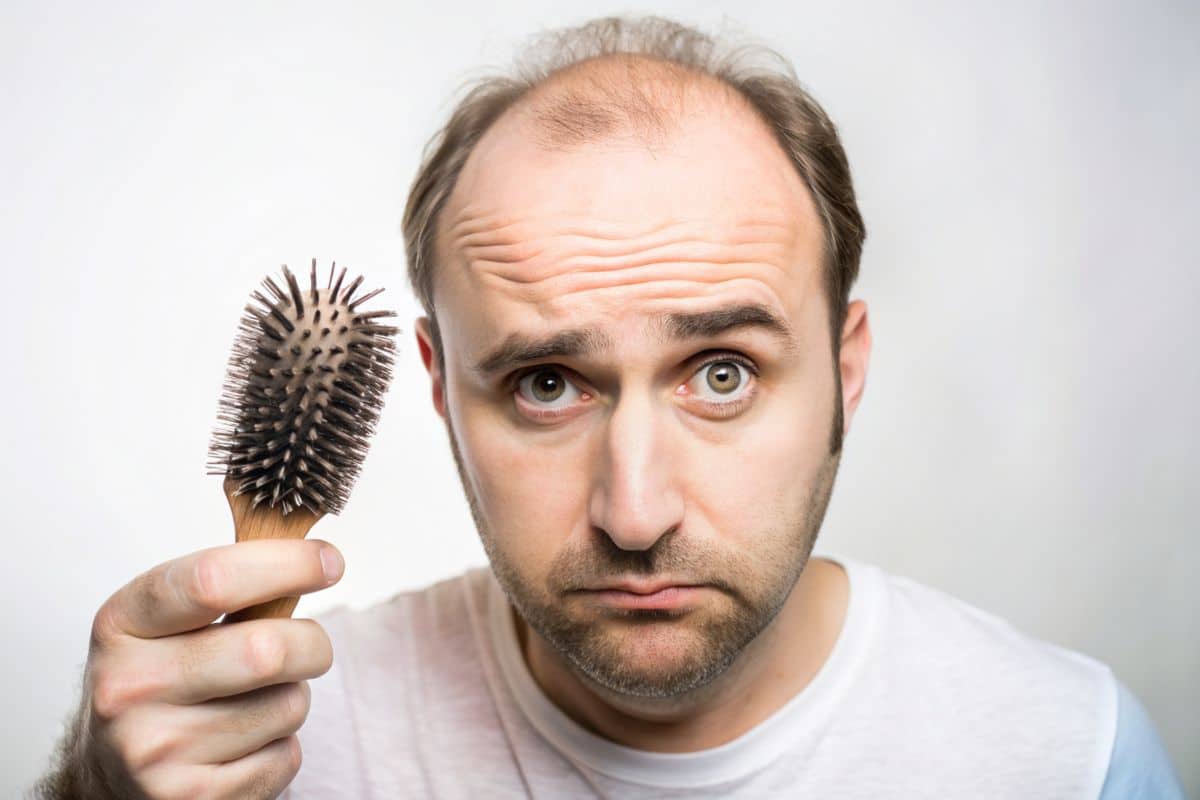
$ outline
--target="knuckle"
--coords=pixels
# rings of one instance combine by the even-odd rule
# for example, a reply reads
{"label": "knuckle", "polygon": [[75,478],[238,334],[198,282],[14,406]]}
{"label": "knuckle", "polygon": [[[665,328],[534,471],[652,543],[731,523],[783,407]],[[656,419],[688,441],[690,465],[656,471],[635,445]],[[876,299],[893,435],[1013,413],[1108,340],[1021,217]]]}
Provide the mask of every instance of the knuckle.
{"label": "knuckle", "polygon": [[320,670],[320,674],[327,672],[332,666],[334,656],[332,642],[326,631],[317,621],[310,619],[297,620],[305,625],[307,638],[311,641],[306,643],[305,651],[317,657],[317,665]]}
{"label": "knuckle", "polygon": [[142,728],[117,746],[124,762],[132,771],[142,771],[169,758],[176,745],[175,736],[170,729],[163,727],[155,727],[148,729]]}
{"label": "knuckle", "polygon": [[311,702],[311,691],[306,681],[301,681],[290,685],[286,693],[286,699],[289,721],[296,723],[297,727],[307,718]]}
{"label": "knuckle", "polygon": [[286,737],[287,746],[285,750],[284,764],[284,768],[286,776],[291,777],[298,773],[301,767],[303,758],[302,749],[297,735],[293,734]]}
{"label": "knuckle", "polygon": [[90,710],[94,718],[102,722],[111,722],[127,714],[133,708],[162,689],[163,685],[161,677],[152,670],[147,669],[131,674],[127,671],[123,672],[106,669],[93,679],[90,701]]}
{"label": "knuckle", "polygon": [[195,560],[189,592],[193,601],[206,610],[217,611],[224,610],[224,597],[228,581],[225,570],[216,554],[202,554]]}
{"label": "knuckle", "polygon": [[119,629],[114,617],[113,603],[109,601],[102,605],[93,618],[90,634],[89,653],[106,648],[117,638]]}
{"label": "knuckle", "polygon": [[111,722],[119,717],[128,705],[128,693],[122,682],[107,673],[94,676],[89,701],[91,716],[102,722]]}
{"label": "knuckle", "polygon": [[256,630],[246,635],[244,661],[256,678],[271,678],[283,673],[287,654],[287,645],[283,637],[271,630]]}

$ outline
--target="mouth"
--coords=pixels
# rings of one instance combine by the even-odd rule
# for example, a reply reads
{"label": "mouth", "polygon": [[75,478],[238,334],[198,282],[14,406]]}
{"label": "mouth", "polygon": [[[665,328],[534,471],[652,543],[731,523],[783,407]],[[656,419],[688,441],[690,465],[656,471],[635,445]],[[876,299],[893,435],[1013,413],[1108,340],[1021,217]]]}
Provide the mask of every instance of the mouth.
{"label": "mouth", "polygon": [[660,610],[678,609],[697,604],[703,599],[703,594],[710,588],[702,585],[674,584],[622,584],[615,586],[583,590],[578,593],[589,601],[613,608],[639,610]]}

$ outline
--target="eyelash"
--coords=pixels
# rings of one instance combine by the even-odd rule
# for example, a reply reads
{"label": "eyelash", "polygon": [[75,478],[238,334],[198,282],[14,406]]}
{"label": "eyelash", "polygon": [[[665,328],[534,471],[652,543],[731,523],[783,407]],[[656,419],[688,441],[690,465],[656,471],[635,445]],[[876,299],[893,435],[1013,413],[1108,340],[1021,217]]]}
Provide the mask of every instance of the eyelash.
{"label": "eyelash", "polygon": [[[711,364],[723,362],[734,362],[743,366],[757,380],[760,374],[759,369],[749,358],[732,351],[717,351],[696,366],[691,374],[695,375]],[[724,403],[700,400],[701,403],[722,417],[733,416],[755,395],[756,389],[752,388],[736,401]],[[510,393],[516,393],[522,380],[526,377],[548,368],[555,368],[562,372],[561,368],[552,364],[540,364],[515,372],[507,382]],[[538,419],[551,419],[562,416],[564,412],[558,411],[540,410],[533,415]]]}

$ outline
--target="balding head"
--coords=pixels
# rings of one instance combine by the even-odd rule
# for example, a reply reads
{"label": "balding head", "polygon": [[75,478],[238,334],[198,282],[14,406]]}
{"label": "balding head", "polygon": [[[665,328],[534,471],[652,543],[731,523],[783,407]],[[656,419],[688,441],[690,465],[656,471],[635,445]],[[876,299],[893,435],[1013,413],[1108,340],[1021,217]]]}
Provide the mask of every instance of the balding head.
{"label": "balding head", "polygon": [[486,132],[513,108],[523,107],[514,117],[531,114],[530,136],[537,145],[553,150],[623,140],[657,148],[690,117],[696,97],[751,109],[769,129],[812,196],[824,235],[824,285],[829,311],[830,334],[836,349],[839,331],[845,319],[850,288],[857,276],[865,231],[856,203],[849,168],[835,127],[819,105],[799,83],[789,63],[776,52],[760,44],[717,40],[703,32],[660,17],[600,17],[579,26],[542,32],[518,55],[510,72],[473,80],[445,126],[430,139],[408,197],[403,220],[410,285],[430,320],[435,345],[441,344],[433,291],[439,217],[469,157]]}
{"label": "balding head", "polygon": [[734,96],[727,85],[712,77],[663,59],[635,54],[613,54],[587,59],[562,70],[534,88],[511,110],[528,123],[530,132],[539,145],[548,149],[566,149],[613,139],[630,139],[651,147],[660,146],[700,104],[726,101]]}

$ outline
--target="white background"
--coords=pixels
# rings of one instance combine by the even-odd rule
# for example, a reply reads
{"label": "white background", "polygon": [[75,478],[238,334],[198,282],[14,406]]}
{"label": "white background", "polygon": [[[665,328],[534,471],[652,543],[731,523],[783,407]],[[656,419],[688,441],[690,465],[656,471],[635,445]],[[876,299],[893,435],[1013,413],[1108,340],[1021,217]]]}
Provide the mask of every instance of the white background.
{"label": "white background", "polygon": [[220,480],[203,469],[229,346],[244,302],[265,273],[335,259],[389,290],[371,304],[400,311],[401,354],[381,425],[347,511],[321,521],[312,536],[337,542],[349,564],[341,585],[301,601],[300,617],[341,602],[360,607],[484,562],[414,344],[399,220],[422,145],[449,112],[456,87],[480,66],[504,64],[527,33],[608,12],[649,11],[756,36],[780,50],[841,127],[869,232],[856,297],[867,299],[876,341],[870,374],[817,552],[843,552],[931,584],[1012,621],[1023,630],[1105,661],[1146,703],[1191,794],[1200,794],[1200,630],[1196,490],[1200,266],[1195,251],[1200,34],[1197,7],[1186,3],[1066,4],[738,2],[726,17],[718,4],[693,0],[639,6],[535,0],[498,4],[474,0],[428,8],[412,3],[6,3],[0,18],[0,235],[4,297],[3,428],[4,578],[0,795],[12,796],[34,781],[76,700],[93,612],[121,584],[161,561],[233,539]]}

